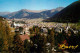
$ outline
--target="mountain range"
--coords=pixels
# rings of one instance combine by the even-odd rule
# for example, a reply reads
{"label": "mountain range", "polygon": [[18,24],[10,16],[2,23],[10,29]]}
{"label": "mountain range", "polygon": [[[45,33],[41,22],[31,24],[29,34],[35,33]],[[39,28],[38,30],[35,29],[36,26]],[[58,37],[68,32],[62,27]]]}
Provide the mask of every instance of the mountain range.
{"label": "mountain range", "polygon": [[0,12],[0,16],[4,16],[8,14],[10,14],[10,12]]}
{"label": "mountain range", "polygon": [[24,9],[14,12],[10,13],[8,12],[4,13],[6,12],[0,12],[0,16],[2,16],[6,18],[11,18],[9,19],[14,18],[20,18],[18,19],[23,18],[27,18],[31,19],[38,18],[44,18],[45,19],[51,17],[63,9],[65,7],[57,7],[59,8],[48,10],[32,10]]}
{"label": "mountain range", "polygon": [[74,2],[68,6],[64,8],[64,9],[57,13],[53,16],[52,17],[45,20],[43,21],[54,22],[72,22],[73,23],[80,22],[80,1],[75,1],[77,2]]}

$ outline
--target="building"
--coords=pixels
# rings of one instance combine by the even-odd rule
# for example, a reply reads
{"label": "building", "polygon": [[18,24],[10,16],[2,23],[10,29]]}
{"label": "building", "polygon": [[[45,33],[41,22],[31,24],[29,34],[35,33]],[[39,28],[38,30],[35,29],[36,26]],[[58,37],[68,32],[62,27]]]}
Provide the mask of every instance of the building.
{"label": "building", "polygon": [[20,37],[23,42],[27,39],[29,41],[30,41],[30,37],[26,34],[22,35],[20,35]]}

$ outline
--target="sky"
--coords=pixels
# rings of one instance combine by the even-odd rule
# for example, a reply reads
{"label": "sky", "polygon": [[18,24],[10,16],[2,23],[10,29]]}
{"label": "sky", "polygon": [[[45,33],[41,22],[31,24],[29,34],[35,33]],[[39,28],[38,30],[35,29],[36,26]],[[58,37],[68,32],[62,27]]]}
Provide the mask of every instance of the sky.
{"label": "sky", "polygon": [[22,9],[35,10],[39,10],[48,9],[46,10],[54,9],[58,7],[65,7],[78,0],[0,0],[0,12],[12,12],[17,11]]}

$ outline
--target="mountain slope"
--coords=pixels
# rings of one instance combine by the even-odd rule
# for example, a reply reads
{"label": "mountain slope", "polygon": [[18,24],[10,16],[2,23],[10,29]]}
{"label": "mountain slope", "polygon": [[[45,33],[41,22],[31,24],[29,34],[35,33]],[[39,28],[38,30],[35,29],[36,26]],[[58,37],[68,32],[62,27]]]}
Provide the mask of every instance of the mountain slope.
{"label": "mountain slope", "polygon": [[68,6],[56,14],[50,18],[45,21],[48,21],[61,22],[79,22],[80,18],[80,1],[77,1],[73,3]]}
{"label": "mountain slope", "polygon": [[31,18],[29,19],[38,18],[48,18],[57,13],[64,8],[62,7],[60,7],[55,9],[49,10],[38,10],[40,11],[36,10],[38,11],[34,10],[31,10],[23,9],[19,11],[8,14],[3,17],[10,18]]}

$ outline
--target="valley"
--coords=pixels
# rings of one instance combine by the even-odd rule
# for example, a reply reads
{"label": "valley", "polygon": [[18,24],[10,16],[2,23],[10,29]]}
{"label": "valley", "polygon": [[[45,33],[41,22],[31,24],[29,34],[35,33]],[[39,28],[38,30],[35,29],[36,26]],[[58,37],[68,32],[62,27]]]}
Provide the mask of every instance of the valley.
{"label": "valley", "polygon": [[[79,52],[80,53],[80,0],[79,1],[75,0],[76,1],[72,0],[64,0],[66,1],[62,0],[58,1],[59,0],[33,0],[35,1],[31,0],[9,0],[9,1],[7,0],[3,1],[5,0],[0,0],[0,7],[1,5],[0,12],[0,53],[75,53]],[[64,7],[61,7],[62,6]]]}

